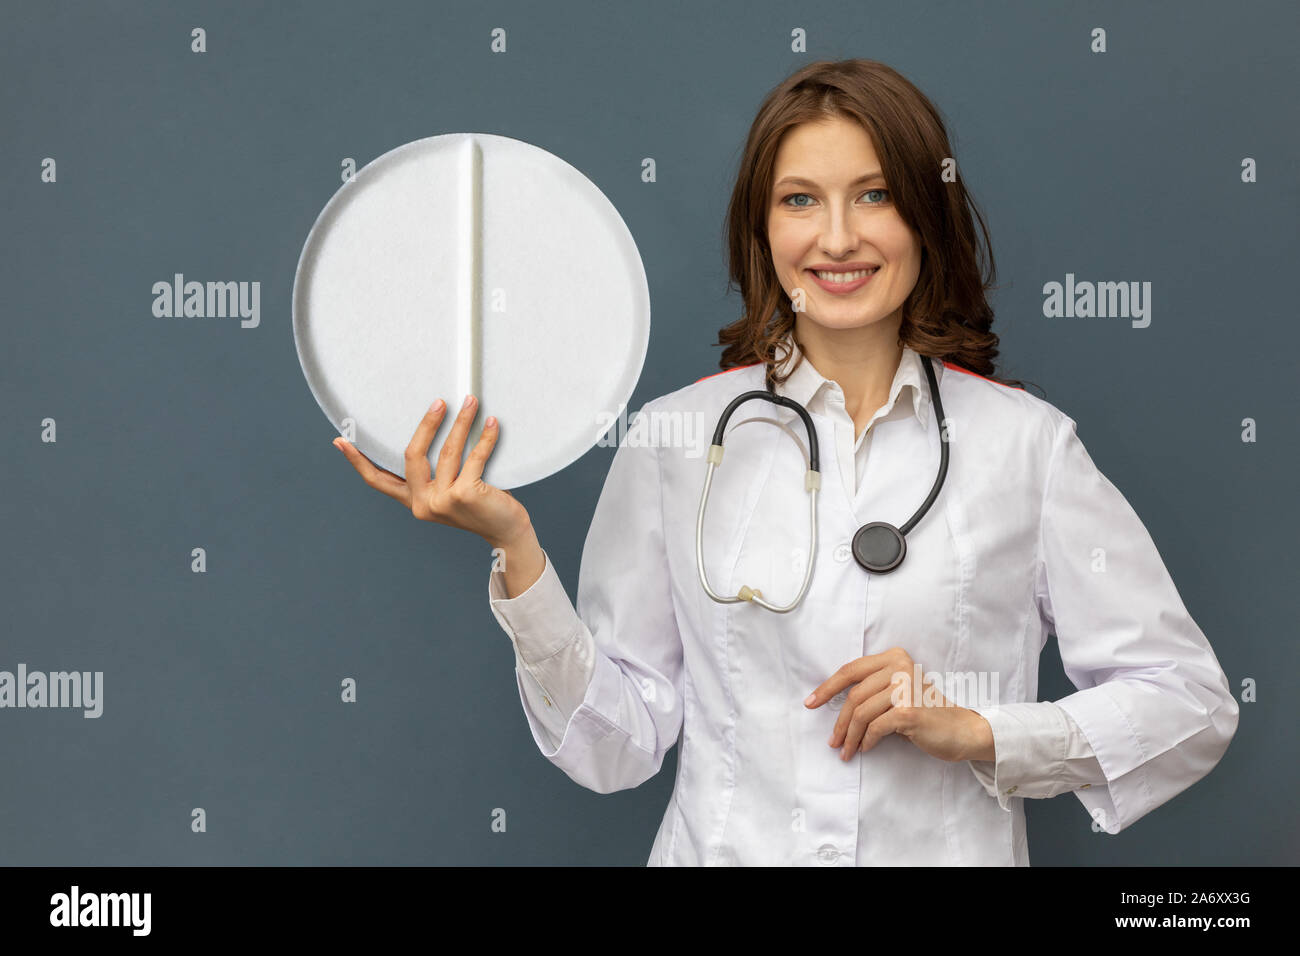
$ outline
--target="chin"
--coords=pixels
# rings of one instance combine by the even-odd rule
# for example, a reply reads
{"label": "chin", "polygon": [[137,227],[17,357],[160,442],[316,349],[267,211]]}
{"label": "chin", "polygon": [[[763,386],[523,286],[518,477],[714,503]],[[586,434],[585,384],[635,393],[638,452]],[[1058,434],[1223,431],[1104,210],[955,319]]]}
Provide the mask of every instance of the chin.
{"label": "chin", "polygon": [[855,317],[847,316],[843,318],[829,317],[818,318],[806,312],[804,314],[809,322],[827,330],[844,330],[868,327],[883,320],[886,316],[875,316],[868,318]]}

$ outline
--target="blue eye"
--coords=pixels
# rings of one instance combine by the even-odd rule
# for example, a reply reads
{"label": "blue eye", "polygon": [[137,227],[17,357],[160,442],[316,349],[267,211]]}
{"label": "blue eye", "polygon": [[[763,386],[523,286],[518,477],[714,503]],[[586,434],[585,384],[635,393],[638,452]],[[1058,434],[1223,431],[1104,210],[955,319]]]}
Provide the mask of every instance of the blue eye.
{"label": "blue eye", "polygon": [[[801,197],[811,199],[808,193],[796,193],[786,196],[782,201],[783,204],[796,209],[810,208],[808,203],[793,203],[789,201]],[[887,197],[890,194],[888,190],[881,188],[874,188],[862,193],[865,195],[876,193],[882,194]],[[886,200],[869,201],[868,205],[882,205]]]}

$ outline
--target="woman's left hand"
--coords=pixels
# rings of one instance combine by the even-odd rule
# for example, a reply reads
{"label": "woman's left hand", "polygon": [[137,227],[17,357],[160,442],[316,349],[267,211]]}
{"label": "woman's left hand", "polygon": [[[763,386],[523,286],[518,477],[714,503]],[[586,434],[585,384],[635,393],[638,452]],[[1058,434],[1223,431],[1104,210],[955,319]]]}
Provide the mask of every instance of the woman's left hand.
{"label": "woman's left hand", "polygon": [[922,673],[905,650],[896,647],[879,654],[862,657],[846,664],[817,688],[804,703],[813,710],[853,684],[827,744],[842,748],[841,760],[848,760],[856,750],[867,751],[890,733],[899,733],[930,755],[949,761],[973,759],[994,760],[992,728],[980,714],[952,703],[931,683],[915,686]]}

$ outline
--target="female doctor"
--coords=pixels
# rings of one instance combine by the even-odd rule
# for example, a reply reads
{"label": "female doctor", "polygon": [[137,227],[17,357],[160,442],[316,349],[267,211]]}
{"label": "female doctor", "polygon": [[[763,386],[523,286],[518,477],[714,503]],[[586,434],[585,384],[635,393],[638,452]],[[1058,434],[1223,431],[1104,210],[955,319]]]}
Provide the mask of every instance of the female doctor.
{"label": "female doctor", "polygon": [[[1117,833],[1209,773],[1234,735],[1239,711],[1214,652],[1182,603],[1151,538],[1127,501],[1091,462],[1068,415],[993,374],[998,341],[982,278],[971,210],[942,121],[929,99],[899,74],[878,62],[815,62],[769,93],[750,130],[728,214],[730,276],[743,292],[744,316],[720,331],[722,371],[648,403],[615,454],[584,545],[575,609],[519,501],[480,477],[500,431],[494,417],[461,463],[476,401],[468,395],[430,473],[427,457],[446,410],[440,399],[425,414],[406,452],[406,481],[375,466],[341,438],[336,443],[369,485],[399,500],[418,518],[473,531],[504,554],[504,567],[489,576],[490,609],[514,645],[521,702],[541,753],[579,783],[600,793],[637,786],[658,772],[668,748],[681,741],[675,787],[649,856],[649,865],[1029,865],[1022,800],[1074,792],[1098,831]],[[761,389],[786,401],[749,400],[732,410],[716,462],[653,426],[692,415],[712,426],[736,396]],[[1077,692],[1055,702],[1037,700],[1038,656],[1050,632]],[[858,528],[883,521],[903,531],[892,568],[860,561]]]}

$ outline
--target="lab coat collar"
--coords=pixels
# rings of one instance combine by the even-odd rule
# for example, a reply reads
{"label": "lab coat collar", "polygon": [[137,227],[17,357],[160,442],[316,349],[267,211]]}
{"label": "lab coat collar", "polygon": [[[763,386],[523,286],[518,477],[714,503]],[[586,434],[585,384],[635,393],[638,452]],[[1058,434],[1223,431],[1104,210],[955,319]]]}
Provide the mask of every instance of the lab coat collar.
{"label": "lab coat collar", "polygon": [[[787,334],[784,342],[789,351],[786,361],[777,365],[780,373],[798,362],[789,378],[776,388],[777,394],[794,399],[810,411],[824,413],[825,396],[838,385],[821,375],[806,356],[799,362],[802,353],[792,335]],[[903,354],[891,386],[888,406],[896,407],[905,402],[922,427],[928,427],[930,400],[928,384],[920,354],[904,344]],[[944,368],[942,361],[931,358],[935,376],[941,387]],[[778,355],[784,354],[785,348],[778,348]]]}

